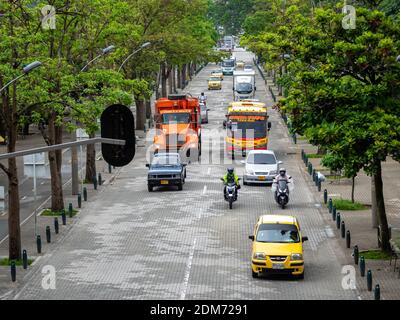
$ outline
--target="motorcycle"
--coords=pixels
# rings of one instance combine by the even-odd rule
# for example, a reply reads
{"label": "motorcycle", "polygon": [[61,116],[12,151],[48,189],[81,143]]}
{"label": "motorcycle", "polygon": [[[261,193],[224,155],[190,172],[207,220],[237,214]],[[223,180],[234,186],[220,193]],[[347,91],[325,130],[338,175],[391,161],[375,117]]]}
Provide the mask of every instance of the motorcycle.
{"label": "motorcycle", "polygon": [[287,180],[279,180],[276,187],[275,194],[275,201],[280,205],[283,210],[288,203],[289,201],[289,189],[288,184],[291,183]]}
{"label": "motorcycle", "polygon": [[[238,194],[237,190],[240,189],[240,184],[238,188],[235,183],[236,182],[233,182],[229,181],[225,187],[224,192],[224,197],[225,201],[229,202],[229,209],[232,209],[233,207],[233,202],[237,201]],[[242,178],[239,178],[239,182],[241,179]],[[220,179],[223,181],[224,181],[222,178]]]}

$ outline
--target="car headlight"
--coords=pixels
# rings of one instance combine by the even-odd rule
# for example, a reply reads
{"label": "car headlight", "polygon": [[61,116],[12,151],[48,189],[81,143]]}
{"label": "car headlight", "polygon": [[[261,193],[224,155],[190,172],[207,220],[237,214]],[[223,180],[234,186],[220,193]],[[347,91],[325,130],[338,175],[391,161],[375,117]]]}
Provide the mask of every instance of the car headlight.
{"label": "car headlight", "polygon": [[275,170],[271,171],[270,170],[270,175],[276,175],[279,173]]}
{"label": "car headlight", "polygon": [[257,260],[266,260],[266,256],[265,253],[261,252],[255,252],[253,256],[254,259]]}
{"label": "car headlight", "polygon": [[303,255],[299,253],[296,253],[291,255],[291,260],[294,261],[299,260],[303,260]]}
{"label": "car headlight", "polygon": [[246,169],[246,172],[250,175],[254,175],[254,170],[250,169]]}

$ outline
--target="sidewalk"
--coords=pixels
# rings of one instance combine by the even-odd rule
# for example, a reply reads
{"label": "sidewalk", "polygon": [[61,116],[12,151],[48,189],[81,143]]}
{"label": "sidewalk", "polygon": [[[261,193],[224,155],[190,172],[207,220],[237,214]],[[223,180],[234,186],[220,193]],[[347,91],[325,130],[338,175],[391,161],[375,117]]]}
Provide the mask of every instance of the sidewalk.
{"label": "sidewalk", "polygon": [[[324,203],[323,194],[325,188],[328,192],[328,198],[334,198],[351,199],[351,179],[342,178],[335,180],[326,179],[321,186],[321,192],[319,193],[301,158],[301,149],[308,154],[313,154],[317,153],[317,147],[310,144],[303,138],[297,138],[296,146],[299,163],[303,170],[303,174],[309,177],[310,184],[315,191],[316,197],[321,203],[320,211],[325,220],[329,222],[336,237],[350,266],[354,266],[356,271],[356,286],[362,300],[374,300],[374,286],[379,283],[381,300],[400,300],[400,280],[399,273],[400,261],[394,271],[394,262],[391,266],[388,260],[366,260],[365,267],[365,276],[370,269],[372,273],[372,292],[368,291],[366,276],[361,278],[359,266],[354,264],[353,251],[354,245],[358,246],[360,251],[378,249],[377,230],[372,228],[371,199],[371,178],[363,172],[359,173],[355,180],[355,201],[365,204],[369,209],[353,211],[340,211],[341,220],[345,222],[345,231],[350,230],[351,240],[350,249],[346,248],[346,240],[341,238],[341,233]],[[389,157],[382,165],[382,173],[384,189],[385,205],[389,225],[395,228],[400,228],[400,164]],[[319,158],[309,159],[316,171],[326,172],[330,170],[322,167]],[[272,80],[264,73],[266,83],[270,85],[274,93],[278,96],[278,91],[273,85]],[[277,102],[282,97],[277,97]]]}

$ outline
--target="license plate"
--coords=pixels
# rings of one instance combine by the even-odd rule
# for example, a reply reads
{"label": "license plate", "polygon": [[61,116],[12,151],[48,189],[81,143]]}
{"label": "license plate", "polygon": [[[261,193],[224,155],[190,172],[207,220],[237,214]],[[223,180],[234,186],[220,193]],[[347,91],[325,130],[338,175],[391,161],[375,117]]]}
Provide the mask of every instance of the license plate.
{"label": "license plate", "polygon": [[266,180],[266,177],[264,176],[260,176],[259,175],[258,180],[262,181]]}
{"label": "license plate", "polygon": [[161,180],[160,184],[161,182],[161,185],[168,185],[169,183],[169,181],[167,180]]}
{"label": "license plate", "polygon": [[280,270],[284,269],[284,264],[280,263],[275,263],[272,265],[272,269],[275,269]]}

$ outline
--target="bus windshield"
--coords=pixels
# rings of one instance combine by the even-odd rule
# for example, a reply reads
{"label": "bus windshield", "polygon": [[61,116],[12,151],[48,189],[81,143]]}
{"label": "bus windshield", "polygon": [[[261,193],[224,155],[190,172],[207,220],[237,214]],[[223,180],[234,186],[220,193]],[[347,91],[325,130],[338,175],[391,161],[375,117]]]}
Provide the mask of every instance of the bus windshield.
{"label": "bus windshield", "polygon": [[236,139],[245,138],[249,139],[254,138],[265,138],[267,135],[267,123],[265,120],[261,121],[244,122],[232,120],[228,127],[228,136],[238,138]]}
{"label": "bus windshield", "polygon": [[224,60],[222,64],[223,67],[234,67],[235,65],[235,64],[234,60]]}

